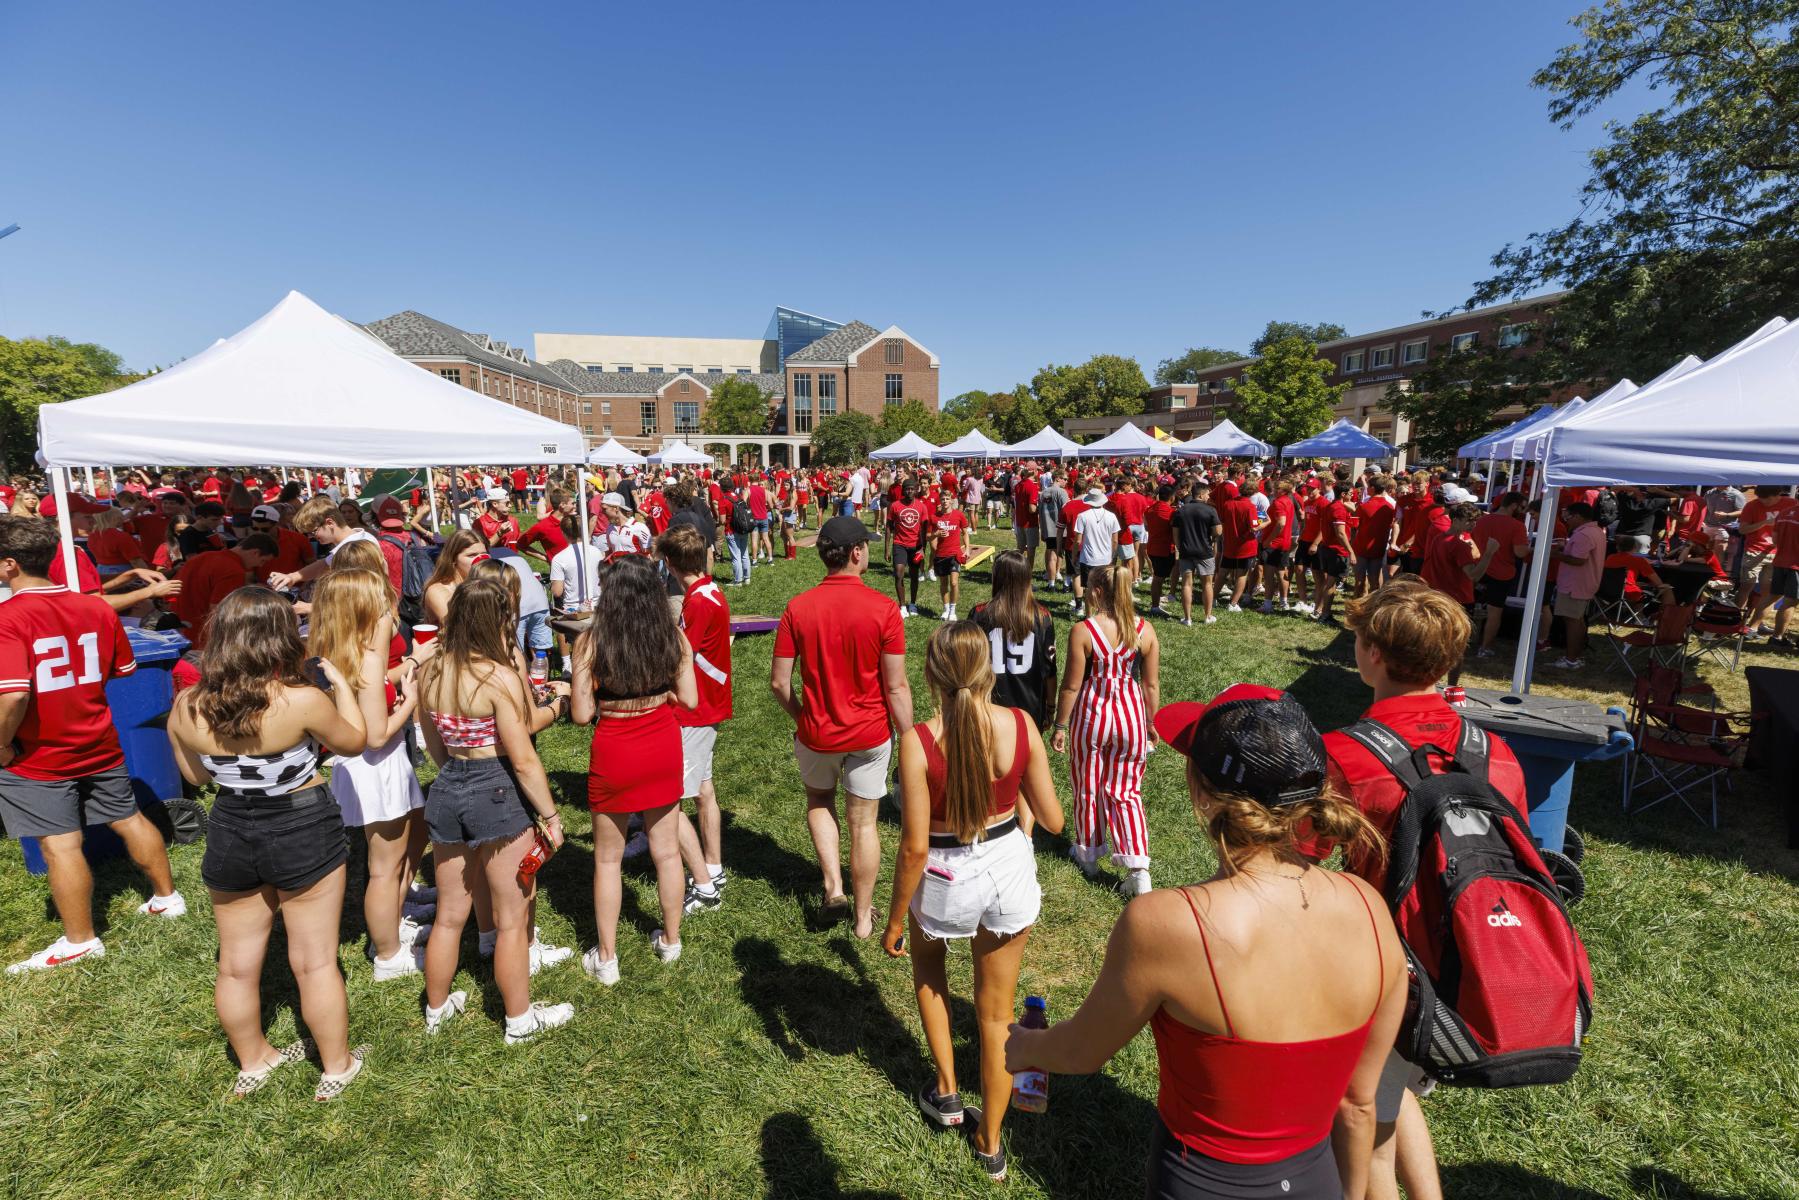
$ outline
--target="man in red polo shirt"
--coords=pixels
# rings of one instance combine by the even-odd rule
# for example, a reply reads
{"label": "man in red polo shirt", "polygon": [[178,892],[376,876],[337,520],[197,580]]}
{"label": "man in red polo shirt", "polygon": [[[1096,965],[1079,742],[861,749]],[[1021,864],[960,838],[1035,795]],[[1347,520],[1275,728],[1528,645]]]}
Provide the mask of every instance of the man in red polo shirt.
{"label": "man in red polo shirt", "polygon": [[1483,547],[1489,542],[1496,542],[1498,547],[1476,589],[1478,598],[1487,607],[1477,657],[1495,656],[1494,644],[1500,631],[1507,599],[1514,591],[1520,566],[1529,559],[1530,550],[1528,530],[1521,519],[1525,498],[1521,492],[1509,491],[1497,497],[1491,511],[1479,518],[1473,527],[1472,538],[1476,547]]}
{"label": "man in red polo shirt", "polygon": [[1012,519],[1016,547],[1026,554],[1029,571],[1034,575],[1037,551],[1041,538],[1038,520],[1038,505],[1040,497],[1040,488],[1035,467],[1024,467],[1013,489]]}
{"label": "man in red polo shirt", "polygon": [[707,570],[707,542],[696,527],[685,523],[669,530],[656,541],[658,553],[684,592],[680,624],[691,650],[699,699],[693,710],[675,708],[683,749],[682,800],[694,799],[695,815],[690,820],[684,808],[677,811],[677,831],[681,852],[690,877],[684,908],[689,914],[720,907],[726,875],[722,862],[722,817],[713,782],[713,761],[719,725],[732,716],[731,618],[728,601]]}
{"label": "man in red polo shirt", "polygon": [[1367,482],[1365,495],[1357,507],[1358,522],[1351,540],[1355,563],[1354,595],[1359,597],[1380,586],[1385,581],[1389,546],[1398,508],[1387,492],[1390,481],[1378,476]]}
{"label": "man in red polo shirt", "polygon": [[1319,516],[1319,535],[1314,572],[1315,589],[1314,598],[1315,611],[1311,619],[1324,623],[1331,621],[1338,584],[1348,569],[1354,553],[1349,533],[1350,514],[1341,494],[1333,490],[1322,492]]}
{"label": "man in red polo shirt", "polygon": [[277,544],[277,553],[264,561],[258,572],[259,581],[266,581],[271,573],[299,572],[316,557],[310,540],[293,529],[282,527],[282,512],[271,504],[254,507],[251,514],[251,533],[268,536]]}
{"label": "man in red polo shirt", "polygon": [[486,508],[473,520],[475,527],[489,546],[501,545],[509,549],[515,549],[521,533],[517,521],[510,511],[507,493],[502,487],[488,488],[483,494]]}
{"label": "man in red polo shirt", "polygon": [[[1472,631],[1464,610],[1451,599],[1418,580],[1396,579],[1364,598],[1348,602],[1344,624],[1354,635],[1358,674],[1374,691],[1374,702],[1362,716],[1382,723],[1414,748],[1430,743],[1451,750],[1460,745],[1461,717],[1435,689],[1436,682],[1459,664]],[[1416,1097],[1424,1091],[1424,1073],[1394,1053],[1381,1079],[1376,1102],[1376,1135],[1370,1182],[1371,1195],[1397,1196],[1399,1182],[1415,1200],[1441,1200],[1442,1196],[1430,1135]],[[1332,783],[1349,794],[1387,840],[1405,795],[1400,784],[1369,750],[1340,730],[1324,736]],[[1529,810],[1522,771],[1514,755],[1500,737],[1489,735],[1489,780],[1522,813]],[[1353,855],[1346,867],[1385,894],[1386,867],[1378,860]]]}
{"label": "man in red polo shirt", "polygon": [[1221,590],[1228,590],[1230,597],[1228,612],[1239,612],[1247,599],[1251,570],[1256,565],[1258,552],[1256,506],[1252,500],[1240,494],[1240,484],[1235,481],[1227,481],[1215,490],[1215,504],[1223,533],[1219,551],[1218,573],[1221,577]]}
{"label": "man in red polo shirt", "polygon": [[569,542],[562,529],[562,521],[567,517],[578,516],[576,498],[558,488],[549,492],[546,513],[521,535],[513,548],[525,554],[532,545],[541,542],[543,549],[538,552],[547,562],[569,546]]}
{"label": "man in red polo shirt", "polygon": [[[894,603],[862,582],[869,563],[868,531],[858,517],[839,516],[826,521],[816,542],[828,573],[823,582],[791,599],[779,623],[773,653],[771,689],[777,702],[796,722],[795,752],[807,795],[809,828],[821,868],[826,910],[845,907],[840,859],[840,830],[835,800],[840,782],[846,794],[845,808],[850,829],[855,931],[859,938],[871,937],[874,927],[873,895],[882,857],[876,816],[880,799],[886,792],[892,736],[903,735],[913,724],[912,698],[906,674],[904,624]],[[804,690],[796,696],[792,676],[798,660]]]}
{"label": "man in red polo shirt", "polygon": [[[1477,581],[1483,578],[1500,547],[1496,539],[1478,547],[1469,533],[1481,516],[1479,506],[1469,502],[1459,502],[1446,509],[1452,523],[1449,532],[1437,539],[1428,551],[1422,576],[1426,584],[1445,595],[1469,612],[1475,600]],[[1453,686],[1459,682],[1461,663],[1459,658],[1447,674],[1447,683]]]}
{"label": "man in red polo shirt", "polygon": [[205,626],[211,611],[229,594],[253,582],[263,564],[277,555],[278,549],[274,539],[253,532],[228,550],[207,551],[191,557],[183,564],[178,577],[182,586],[174,609],[187,628],[187,635],[196,650],[203,649],[206,635]]}

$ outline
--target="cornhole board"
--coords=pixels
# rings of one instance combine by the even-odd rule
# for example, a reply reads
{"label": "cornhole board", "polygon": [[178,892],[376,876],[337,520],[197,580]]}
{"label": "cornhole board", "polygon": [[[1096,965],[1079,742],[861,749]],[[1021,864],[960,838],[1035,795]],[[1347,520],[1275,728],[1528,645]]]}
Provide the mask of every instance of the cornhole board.
{"label": "cornhole board", "polygon": [[964,570],[972,568],[982,563],[995,554],[997,547],[990,545],[985,545],[977,548],[962,565]]}
{"label": "cornhole board", "polygon": [[732,617],[730,624],[732,637],[773,632],[779,626],[779,618],[749,614],[737,614]]}

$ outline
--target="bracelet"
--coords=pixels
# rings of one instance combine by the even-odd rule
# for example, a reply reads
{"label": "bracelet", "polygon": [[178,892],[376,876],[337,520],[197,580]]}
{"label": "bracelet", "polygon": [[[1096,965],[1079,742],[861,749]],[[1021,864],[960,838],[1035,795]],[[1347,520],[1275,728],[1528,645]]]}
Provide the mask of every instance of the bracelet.
{"label": "bracelet", "polygon": [[1069,726],[1060,722],[1055,722],[1053,727],[1056,731],[1067,732],[1069,731]]}

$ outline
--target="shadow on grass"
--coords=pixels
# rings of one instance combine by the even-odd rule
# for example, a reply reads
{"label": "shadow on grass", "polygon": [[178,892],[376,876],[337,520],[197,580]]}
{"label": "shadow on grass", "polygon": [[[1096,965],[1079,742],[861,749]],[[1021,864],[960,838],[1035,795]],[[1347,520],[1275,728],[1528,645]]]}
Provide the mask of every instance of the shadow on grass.
{"label": "shadow on grass", "polygon": [[793,1113],[779,1113],[766,1120],[761,1131],[761,1157],[768,1200],[788,1200],[793,1197],[808,1200],[901,1200],[899,1193],[859,1190],[846,1192],[838,1184],[839,1167],[836,1161],[824,1148],[807,1117]]}
{"label": "shadow on grass", "polygon": [[[1470,1163],[1444,1167],[1441,1172],[1444,1194],[1457,1200],[1602,1200],[1605,1194],[1582,1187],[1570,1186],[1522,1167],[1500,1163]],[[1644,1164],[1630,1171],[1630,1194],[1648,1200],[1764,1200],[1774,1194],[1730,1195],[1697,1188],[1669,1171]]]}

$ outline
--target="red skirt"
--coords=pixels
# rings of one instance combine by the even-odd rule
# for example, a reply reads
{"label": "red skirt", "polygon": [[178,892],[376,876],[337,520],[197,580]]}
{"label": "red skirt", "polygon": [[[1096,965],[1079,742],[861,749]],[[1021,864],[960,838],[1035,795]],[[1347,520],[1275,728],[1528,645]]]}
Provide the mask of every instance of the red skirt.
{"label": "red skirt", "polygon": [[680,800],[683,777],[683,752],[680,730],[671,706],[665,703],[636,716],[601,715],[597,720],[590,750],[588,797],[589,809],[596,813],[634,813],[675,804]]}

